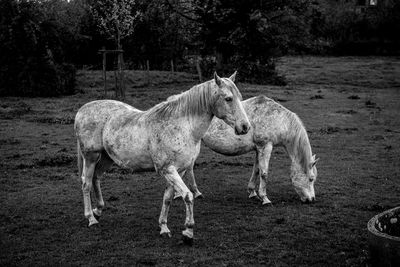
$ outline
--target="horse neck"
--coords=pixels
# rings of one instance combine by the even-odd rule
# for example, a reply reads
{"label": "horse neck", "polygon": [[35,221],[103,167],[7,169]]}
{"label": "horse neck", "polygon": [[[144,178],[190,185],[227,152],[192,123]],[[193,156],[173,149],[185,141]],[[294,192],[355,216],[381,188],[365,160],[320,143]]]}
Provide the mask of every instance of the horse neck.
{"label": "horse neck", "polygon": [[212,101],[213,103],[212,94],[212,88],[209,81],[204,83],[196,86],[176,97],[169,105],[171,105],[171,110],[170,114],[171,118],[183,118],[187,119],[190,129],[194,138],[199,141],[201,139],[208,129],[214,116],[212,112]]}
{"label": "horse neck", "polygon": [[301,172],[303,173],[307,173],[309,164],[312,156],[312,152],[308,136],[306,130],[295,114],[290,123],[290,127],[288,127],[288,139],[285,146],[291,160],[291,171],[293,174]]}
{"label": "horse neck", "polygon": [[195,101],[194,105],[198,107],[190,115],[190,111],[188,117],[191,127],[192,134],[196,141],[200,141],[207,131],[209,127],[214,116],[212,110],[212,101],[213,103],[212,94],[212,88],[209,81],[198,86],[200,88],[192,88],[189,92],[189,96],[191,92],[192,94],[192,90],[199,90],[201,97],[199,98],[192,98],[192,102]]}

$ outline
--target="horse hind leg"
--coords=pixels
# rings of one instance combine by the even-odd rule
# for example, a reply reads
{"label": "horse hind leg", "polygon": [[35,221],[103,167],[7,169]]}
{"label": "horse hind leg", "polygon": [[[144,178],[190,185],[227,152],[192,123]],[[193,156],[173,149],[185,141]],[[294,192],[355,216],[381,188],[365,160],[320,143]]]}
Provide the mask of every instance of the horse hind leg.
{"label": "horse hind leg", "polygon": [[90,152],[83,155],[82,174],[81,179],[82,177],[82,188],[84,203],[84,216],[88,219],[89,223],[89,227],[93,225],[98,223],[97,219],[94,216],[91,204],[91,200],[90,193],[92,189],[93,184],[92,183],[96,164],[101,154],[94,152]]}
{"label": "horse hind leg", "polygon": [[93,213],[97,221],[100,217],[102,213],[102,211],[104,207],[104,202],[101,190],[101,186],[100,185],[102,176],[105,171],[110,168],[113,163],[113,162],[110,158],[106,153],[107,152],[102,152],[100,159],[96,165],[95,170],[93,177],[93,188],[94,194],[96,201],[96,208],[93,209]]}
{"label": "horse hind leg", "polygon": [[258,152],[258,158],[260,175],[259,196],[262,200],[262,205],[272,204],[271,203],[266,194],[266,185],[268,174],[268,172],[269,162],[273,147],[272,143],[268,143],[263,147],[257,148]]}
{"label": "horse hind leg", "polygon": [[258,196],[255,189],[255,181],[256,179],[259,175],[259,168],[258,151],[256,151],[256,154],[253,166],[252,174],[249,180],[248,185],[249,199],[258,198]]}

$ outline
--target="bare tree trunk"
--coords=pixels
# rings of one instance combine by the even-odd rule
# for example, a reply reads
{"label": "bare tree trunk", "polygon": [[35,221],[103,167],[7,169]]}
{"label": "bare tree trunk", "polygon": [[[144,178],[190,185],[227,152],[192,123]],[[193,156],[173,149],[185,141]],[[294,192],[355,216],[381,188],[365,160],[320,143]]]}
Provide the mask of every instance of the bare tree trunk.
{"label": "bare tree trunk", "polygon": [[217,70],[221,70],[223,65],[223,54],[221,52],[217,51],[216,54],[216,68]]}
{"label": "bare tree trunk", "polygon": [[200,64],[201,60],[201,57],[197,57],[196,62],[196,68],[197,70],[200,83],[203,81],[201,68]]}

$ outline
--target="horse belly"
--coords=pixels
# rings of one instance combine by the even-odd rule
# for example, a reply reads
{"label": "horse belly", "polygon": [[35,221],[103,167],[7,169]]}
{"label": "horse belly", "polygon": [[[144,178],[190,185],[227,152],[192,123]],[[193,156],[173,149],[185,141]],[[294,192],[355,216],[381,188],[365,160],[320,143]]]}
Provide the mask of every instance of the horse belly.
{"label": "horse belly", "polygon": [[118,165],[122,167],[131,169],[134,171],[145,171],[154,169],[154,165],[150,154],[148,149],[147,142],[147,136],[146,131],[139,128],[134,129],[126,129],[110,135],[106,134],[104,135],[103,140],[106,151],[112,160]]}

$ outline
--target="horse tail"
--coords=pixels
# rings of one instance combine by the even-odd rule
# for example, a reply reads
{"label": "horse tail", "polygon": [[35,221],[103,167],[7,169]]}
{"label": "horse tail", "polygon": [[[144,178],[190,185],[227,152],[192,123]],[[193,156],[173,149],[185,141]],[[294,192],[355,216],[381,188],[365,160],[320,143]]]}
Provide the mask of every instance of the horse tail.
{"label": "horse tail", "polygon": [[77,158],[78,174],[78,179],[80,180],[82,176],[83,164],[83,157],[81,152],[79,140],[77,142]]}

